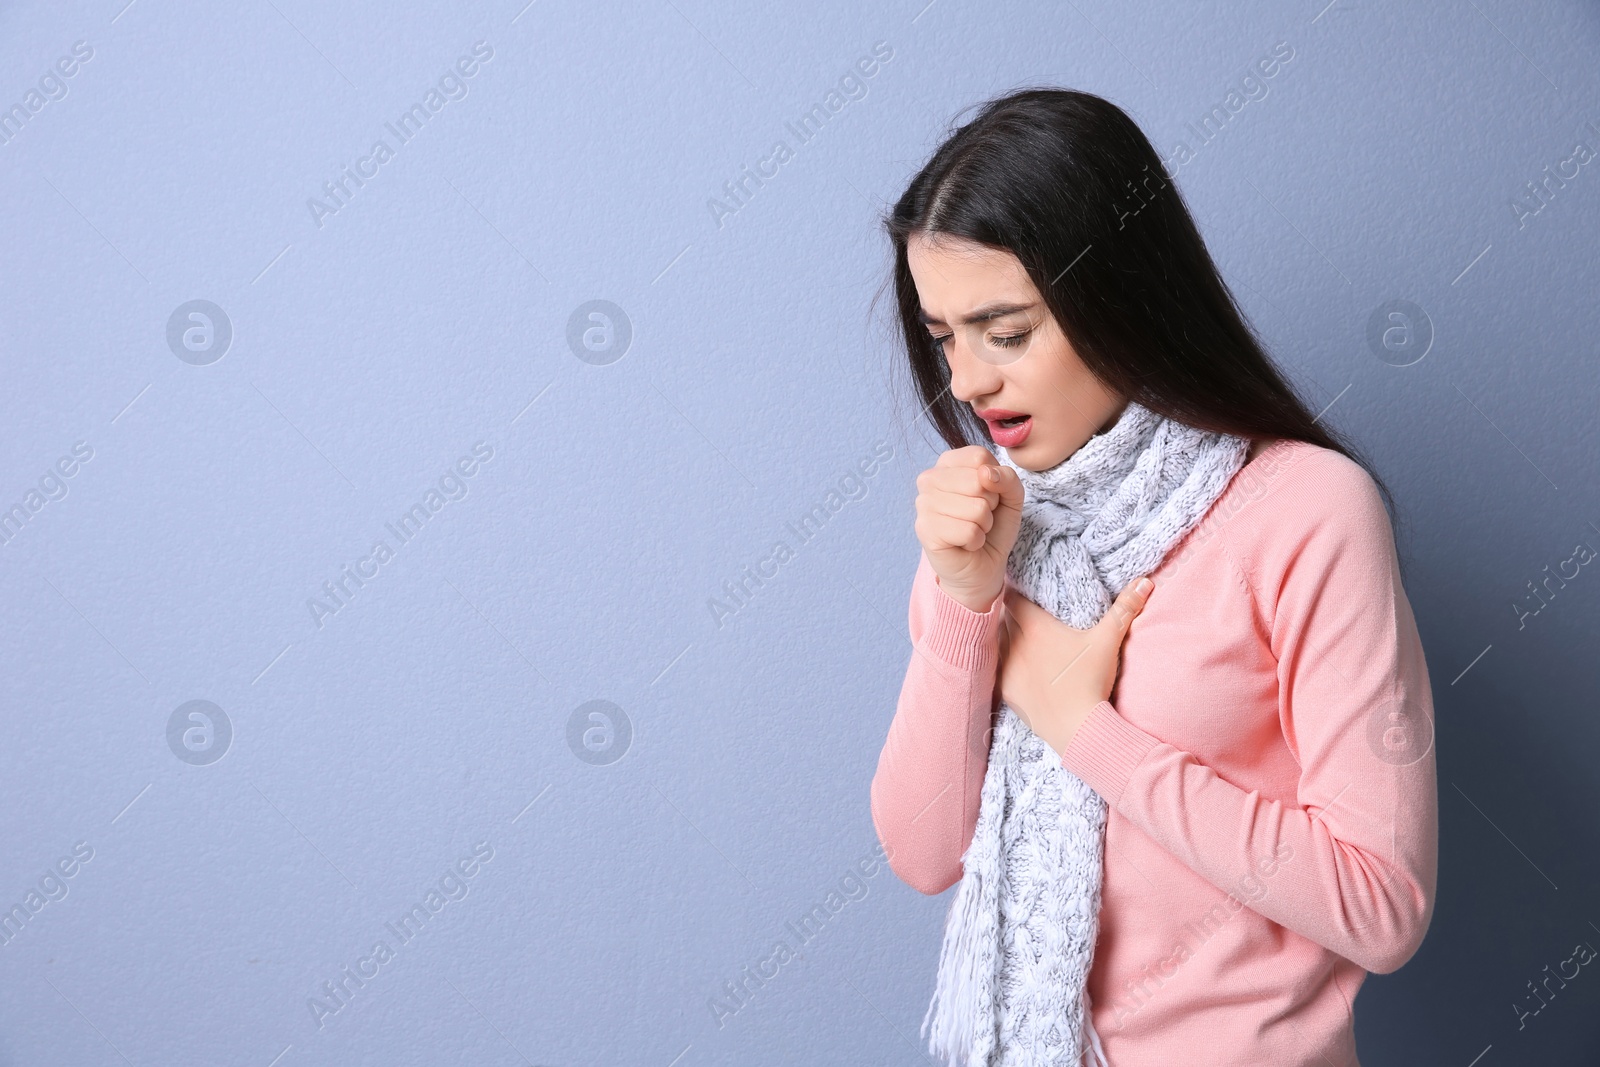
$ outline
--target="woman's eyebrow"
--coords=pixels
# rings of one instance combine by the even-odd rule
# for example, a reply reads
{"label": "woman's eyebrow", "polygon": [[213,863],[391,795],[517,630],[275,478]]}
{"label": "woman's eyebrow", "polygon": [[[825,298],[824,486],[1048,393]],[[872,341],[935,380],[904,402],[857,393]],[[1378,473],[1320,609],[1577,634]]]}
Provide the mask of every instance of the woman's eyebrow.
{"label": "woman's eyebrow", "polygon": [[[1031,310],[1035,304],[1031,303],[994,302],[980,307],[962,318],[960,324],[970,324],[988,321],[1008,315]],[[925,311],[919,309],[918,318],[925,325],[942,322],[930,316]]]}

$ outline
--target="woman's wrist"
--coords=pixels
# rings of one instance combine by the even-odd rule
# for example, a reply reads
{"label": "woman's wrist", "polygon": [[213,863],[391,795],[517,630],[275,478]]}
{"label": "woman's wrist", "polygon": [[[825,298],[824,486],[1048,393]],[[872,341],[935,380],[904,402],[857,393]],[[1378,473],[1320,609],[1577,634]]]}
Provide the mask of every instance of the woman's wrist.
{"label": "woman's wrist", "polygon": [[1114,807],[1135,770],[1159,740],[1126,720],[1108,700],[1097,703],[1077,726],[1065,747],[1059,751],[1062,766],[1080,777]]}
{"label": "woman's wrist", "polygon": [[975,611],[945,591],[935,576],[933,610],[929,628],[923,634],[921,642],[926,650],[948,664],[963,670],[979,670],[991,667],[998,661],[1000,627],[1002,611],[998,596],[983,610]]}
{"label": "woman's wrist", "polygon": [[986,615],[993,611],[996,603],[1004,590],[1003,586],[986,595],[958,588],[946,588],[936,575],[935,583],[945,596],[975,614]]}

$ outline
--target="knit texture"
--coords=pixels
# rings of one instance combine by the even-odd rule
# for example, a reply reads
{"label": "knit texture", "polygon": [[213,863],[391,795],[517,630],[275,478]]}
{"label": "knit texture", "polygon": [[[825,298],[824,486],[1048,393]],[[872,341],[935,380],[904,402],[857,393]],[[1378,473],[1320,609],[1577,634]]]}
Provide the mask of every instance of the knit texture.
{"label": "knit texture", "polygon": [[[934,994],[922,1027],[932,1053],[955,1067],[1081,1067],[1088,1053],[1103,1067],[1105,1060],[1090,1019],[1086,985],[1098,931],[1106,805],[1002,700],[992,738],[973,838],[962,858],[963,875],[947,919]],[[1020,529],[1007,563],[1008,576],[1018,591],[1073,628],[1092,628],[1130,581],[1153,570],[1205,513],[1245,462],[1249,440],[1202,430],[1165,418],[1130,400],[1117,422],[1051,469],[1036,473],[1017,466],[1001,448],[996,457],[1017,472],[1025,490]]]}

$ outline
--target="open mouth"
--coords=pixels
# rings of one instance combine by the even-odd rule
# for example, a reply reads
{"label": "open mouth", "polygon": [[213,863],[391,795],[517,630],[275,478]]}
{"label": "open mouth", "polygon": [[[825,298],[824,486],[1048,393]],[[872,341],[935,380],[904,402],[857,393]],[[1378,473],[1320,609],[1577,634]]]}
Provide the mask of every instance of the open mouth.
{"label": "open mouth", "polygon": [[1031,434],[1032,420],[1030,415],[1001,409],[990,409],[978,413],[985,422],[991,437],[996,444],[1006,448],[1017,448],[1024,444]]}

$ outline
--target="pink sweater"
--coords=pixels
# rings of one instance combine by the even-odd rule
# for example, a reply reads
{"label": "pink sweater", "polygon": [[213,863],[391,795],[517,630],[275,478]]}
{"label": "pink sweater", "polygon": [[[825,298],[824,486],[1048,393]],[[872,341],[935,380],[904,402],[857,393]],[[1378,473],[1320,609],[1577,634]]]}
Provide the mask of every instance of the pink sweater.
{"label": "pink sweater", "polygon": [[[1391,533],[1376,486],[1360,466],[1327,448],[1280,439],[1252,458],[1202,520],[1152,574],[1156,589],[1128,633],[1113,699],[1096,705],[1062,760],[1109,802],[1100,931],[1089,981],[1094,1022],[1112,1067],[1357,1065],[1351,1007],[1367,972],[1391,973],[1414,955],[1431,920],[1436,885],[1437,813],[1430,682],[1412,611],[1400,582]],[[944,594],[924,555],[914,581],[908,615],[914,652],[871,788],[872,819],[897,876],[924,894],[938,894],[958,882],[977,816],[995,688],[1000,606],[976,614]]]}

